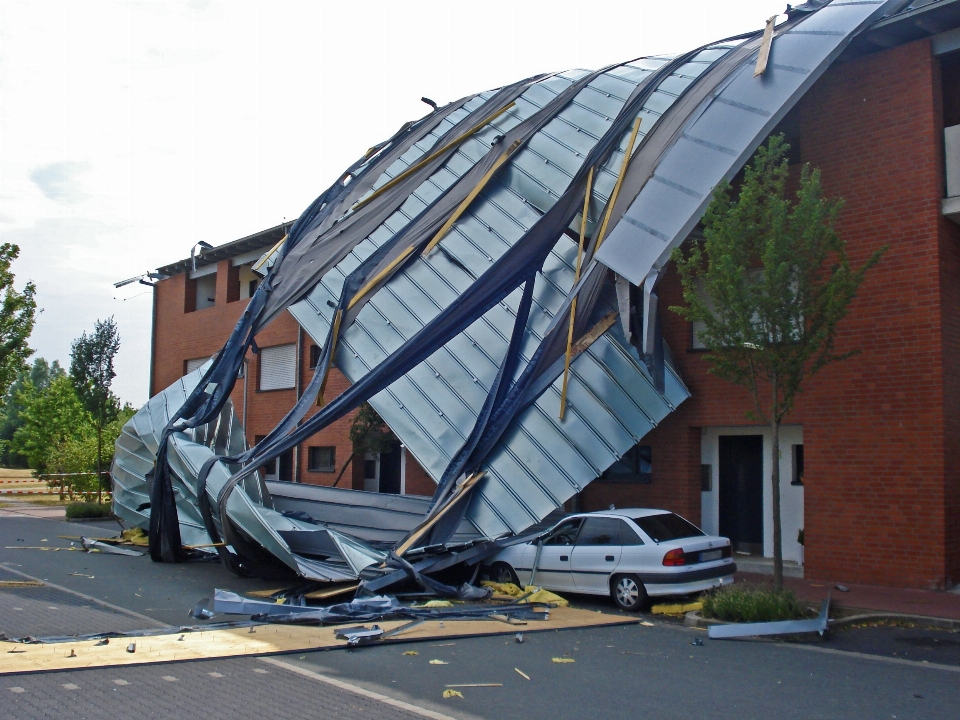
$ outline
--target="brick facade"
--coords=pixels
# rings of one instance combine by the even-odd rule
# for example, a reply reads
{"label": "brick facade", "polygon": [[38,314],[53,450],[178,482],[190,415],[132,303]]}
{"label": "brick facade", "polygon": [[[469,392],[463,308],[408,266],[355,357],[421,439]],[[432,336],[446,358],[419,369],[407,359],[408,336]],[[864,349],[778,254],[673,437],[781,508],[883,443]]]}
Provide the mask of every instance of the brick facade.
{"label": "brick facade", "polygon": [[[889,246],[883,260],[869,274],[840,329],[837,351],[860,350],[858,355],[827,368],[807,383],[787,423],[803,426],[806,578],[938,589],[960,581],[960,278],[960,227],[943,218],[939,206],[944,191],[943,106],[939,63],[926,39],[832,66],[791,112],[786,121],[799,129],[800,159],[820,168],[826,195],[846,201],[838,225],[853,264],[858,266],[878,248]],[[692,397],[642,441],[653,449],[653,481],[650,485],[594,482],[579,497],[580,510],[632,506],[669,508],[698,523],[701,515],[701,437],[706,427],[746,426],[750,401],[746,391],[711,376],[701,353],[693,350],[691,326],[665,309],[682,301],[677,276],[668,267],[660,288],[664,335]],[[218,265],[215,307],[184,313],[191,292],[185,273],[157,283],[152,395],[182,376],[185,360],[215,353],[222,345],[246,304],[232,293],[234,271],[228,259]],[[246,414],[248,440],[269,431],[296,401],[296,390],[257,392],[258,359],[251,356]],[[261,347],[294,342],[309,345],[291,316],[283,314],[257,337]],[[336,446],[337,470],[350,455],[349,417],[342,419],[306,444]],[[431,494],[435,484],[408,454],[405,481],[408,493]],[[301,482],[331,484],[336,474],[308,472],[305,446],[300,451],[297,473]],[[362,489],[362,462],[354,461],[340,485]],[[348,385],[344,377],[334,369],[326,393],[332,398]],[[243,381],[239,381],[232,397],[239,416],[243,414]],[[309,377],[309,351],[303,347],[299,386]]]}
{"label": "brick facade", "polygon": [[[839,331],[837,351],[860,350],[852,359],[829,366],[807,384],[787,422],[804,427],[806,578],[940,589],[960,580],[960,331],[960,228],[940,215],[944,184],[939,64],[926,39],[831,67],[790,113],[799,121],[801,160],[820,168],[826,194],[846,201],[837,227],[854,265],[861,265],[878,247],[889,246],[883,260],[870,272]],[[691,325],[665,310],[663,331],[692,397],[644,440],[653,446],[654,477],[652,485],[618,486],[596,483],[587,488],[581,501],[585,509],[599,509],[611,503],[669,508],[697,522],[700,516],[700,428],[750,424],[748,392],[709,375],[701,353],[692,350]],[[678,278],[668,269],[660,290],[661,308],[682,304]]]}
{"label": "brick facade", "polygon": [[[238,299],[236,270],[229,259],[217,263],[215,306],[184,312],[195,303],[195,284],[185,272],[156,283],[154,334],[150,395],[155,395],[184,375],[187,360],[211,356],[221,349],[249,301]],[[297,401],[298,389],[258,391],[259,357],[248,352],[247,378],[238,379],[231,396],[237,416],[243,420],[248,443],[252,444],[257,436],[267,435]],[[353,451],[348,432],[356,412],[351,412],[300,446],[292,468],[295,479],[309,484],[332,485]],[[311,376],[309,347],[312,342],[289,313],[282,313],[256,337],[259,348],[298,343],[300,360],[297,387],[303,387]],[[433,495],[435,484],[410,455],[406,455],[407,494]],[[335,446],[336,472],[315,472],[308,469],[308,447]],[[363,458],[350,460],[337,487],[363,489]],[[336,396],[350,385],[345,377],[334,367],[327,382],[326,395],[328,399]],[[307,412],[308,418],[320,408],[314,408]],[[246,382],[246,401],[244,409],[244,386]]]}

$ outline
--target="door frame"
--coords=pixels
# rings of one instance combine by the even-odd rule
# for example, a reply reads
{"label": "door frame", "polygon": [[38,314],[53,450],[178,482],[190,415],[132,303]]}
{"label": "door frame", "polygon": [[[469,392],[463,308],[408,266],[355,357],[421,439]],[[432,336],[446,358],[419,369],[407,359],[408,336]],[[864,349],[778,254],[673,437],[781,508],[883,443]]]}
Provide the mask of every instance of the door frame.
{"label": "door frame", "polygon": [[[763,439],[763,555],[768,558],[773,556],[772,504],[771,481],[773,445],[772,432],[767,426],[717,426],[701,428],[701,464],[711,466],[711,482],[709,491],[701,491],[701,528],[708,534],[719,535],[719,436],[760,435]],[[783,555],[785,560],[802,562],[802,548],[797,541],[798,530],[804,526],[804,486],[792,485],[793,466],[792,445],[803,444],[803,425],[781,425],[780,430],[780,481]]]}

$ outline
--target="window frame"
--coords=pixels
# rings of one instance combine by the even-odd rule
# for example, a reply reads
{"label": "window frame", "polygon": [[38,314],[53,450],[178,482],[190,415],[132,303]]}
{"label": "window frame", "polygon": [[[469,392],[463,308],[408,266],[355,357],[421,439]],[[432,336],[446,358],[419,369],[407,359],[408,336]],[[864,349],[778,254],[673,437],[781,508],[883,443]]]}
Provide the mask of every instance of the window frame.
{"label": "window frame", "polygon": [[[295,390],[297,378],[297,362],[296,343],[281,343],[273,346],[260,348],[257,357],[257,392],[271,392]],[[264,353],[278,348],[293,348],[292,377],[290,386],[265,388],[263,386],[263,377]]]}
{"label": "window frame", "polygon": [[[308,446],[307,451],[307,471],[315,473],[331,473],[336,472],[336,445],[332,446]],[[318,465],[314,465],[314,451],[322,451],[324,450],[330,451],[330,464],[322,466]]]}

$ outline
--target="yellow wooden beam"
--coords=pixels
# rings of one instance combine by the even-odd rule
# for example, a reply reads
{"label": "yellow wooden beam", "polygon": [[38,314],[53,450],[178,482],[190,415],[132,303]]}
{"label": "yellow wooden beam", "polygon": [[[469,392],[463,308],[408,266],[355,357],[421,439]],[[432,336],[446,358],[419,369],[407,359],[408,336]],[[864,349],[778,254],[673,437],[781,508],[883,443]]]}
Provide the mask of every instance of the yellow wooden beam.
{"label": "yellow wooden beam", "polygon": [[353,208],[355,211],[381,194],[391,188],[422,167],[451,148],[454,147],[478,132],[498,117],[513,107],[516,103],[512,102],[493,114],[492,114],[471,130],[457,137],[413,165],[355,204]]}
{"label": "yellow wooden beam", "polygon": [[520,145],[520,140],[516,140],[507,151],[498,157],[493,164],[458,207],[424,249],[423,256],[431,252],[484,188],[488,182],[502,165]]}
{"label": "yellow wooden beam", "polygon": [[613,208],[616,202],[627,168],[632,157],[633,150],[637,135],[641,124],[642,118],[638,116],[635,120],[628,145],[625,151],[623,162],[615,185],[607,206],[607,209],[600,230],[597,235],[597,241],[594,249],[594,253],[598,250],[605,237],[605,235]]}
{"label": "yellow wooden beam", "polygon": [[441,510],[421,523],[396,549],[396,555],[401,556],[408,550],[421,538],[454,506],[465,496],[467,492],[485,475],[485,471],[480,471],[470,476],[457,488]]}
{"label": "yellow wooden beam", "polygon": [[360,289],[351,299],[348,304],[347,310],[350,310],[358,302],[388,274],[406,259],[410,255],[413,250],[413,246],[409,246],[404,250],[392,261],[385,268],[379,272]]}
{"label": "yellow wooden beam", "polygon": [[[575,295],[571,302],[568,331],[561,396],[559,419],[563,422],[565,415],[566,401],[572,345],[577,303],[578,299]],[[574,289],[580,280],[581,266],[584,248],[589,206],[591,196],[594,168],[590,167],[588,174],[579,238],[575,270]]]}

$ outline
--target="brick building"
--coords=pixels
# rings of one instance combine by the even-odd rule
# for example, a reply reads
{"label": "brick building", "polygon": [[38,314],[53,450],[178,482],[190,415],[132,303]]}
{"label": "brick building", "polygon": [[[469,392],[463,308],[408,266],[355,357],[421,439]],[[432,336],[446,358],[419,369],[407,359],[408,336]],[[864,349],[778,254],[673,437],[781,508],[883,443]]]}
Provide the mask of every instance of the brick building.
{"label": "brick building", "polygon": [[[201,250],[198,254],[158,269],[158,273],[167,277],[155,284],[150,379],[150,396],[157,394],[187,372],[196,369],[221,349],[252,295],[260,278],[251,268],[261,256],[282,239],[288,226],[281,225],[212,249]],[[249,445],[268,433],[295,403],[316,362],[317,346],[288,313],[284,313],[258,335],[259,354],[249,353],[231,397],[236,413],[241,418]],[[297,449],[287,452],[264,470],[268,479],[328,485],[338,481],[338,487],[431,495],[435,484],[399,443],[390,457],[354,457],[349,435],[355,410]],[[348,385],[344,377],[334,368],[327,383],[326,397],[335,397]]]}
{"label": "brick building", "polygon": [[[838,228],[854,264],[861,264],[877,247],[889,246],[882,262],[870,272],[840,329],[838,351],[859,350],[859,355],[829,367],[808,383],[780,436],[785,558],[802,564],[807,577],[910,587],[948,588],[960,579],[960,201],[960,29],[925,27],[909,17],[911,23],[872,30],[812,86],[781,123],[797,162],[821,167],[825,191],[846,201]],[[585,489],[575,502],[584,510],[629,506],[668,507],[713,532],[730,535],[741,552],[772,556],[770,470],[773,461],[770,430],[747,421],[747,392],[710,376],[690,324],[664,310],[664,336],[692,396],[618,463]],[[281,225],[159,269],[166,278],[155,284],[151,396],[220,349],[258,281],[250,266],[285,234]],[[250,356],[232,397],[250,442],[270,431],[295,401],[316,356],[315,343],[286,312],[258,336],[259,354]],[[266,469],[272,478],[330,485],[342,470],[341,487],[431,495],[434,482],[400,446],[395,457],[351,458],[350,415]],[[668,271],[660,290],[661,308],[681,303],[678,279]],[[344,377],[334,370],[326,394],[331,397],[347,386]],[[803,528],[805,548],[795,539]]]}

